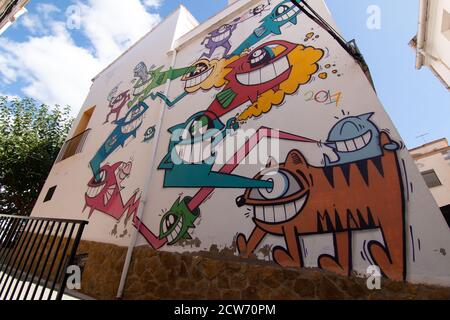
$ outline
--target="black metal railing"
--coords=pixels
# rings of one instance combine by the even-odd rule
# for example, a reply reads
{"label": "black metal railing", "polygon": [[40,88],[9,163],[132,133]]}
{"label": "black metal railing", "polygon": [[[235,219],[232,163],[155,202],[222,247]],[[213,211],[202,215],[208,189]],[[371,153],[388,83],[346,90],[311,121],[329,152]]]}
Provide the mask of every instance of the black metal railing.
{"label": "black metal railing", "polygon": [[72,265],[84,228],[87,223],[86,221],[56,219],[0,215],[0,300],[61,300],[65,290],[68,277],[67,270],[68,266]]}
{"label": "black metal railing", "polygon": [[65,142],[60,152],[56,161],[56,163],[57,163],[73,156],[82,152],[83,148],[91,130],[92,129],[87,129],[87,130],[70,139]]}

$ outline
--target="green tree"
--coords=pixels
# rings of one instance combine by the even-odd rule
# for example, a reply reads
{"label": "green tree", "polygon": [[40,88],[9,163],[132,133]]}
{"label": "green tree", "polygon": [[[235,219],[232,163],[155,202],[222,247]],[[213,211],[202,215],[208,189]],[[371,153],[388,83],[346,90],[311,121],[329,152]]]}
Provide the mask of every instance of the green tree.
{"label": "green tree", "polygon": [[0,210],[1,214],[22,215],[29,215],[43,186],[51,168],[64,142],[73,120],[70,116],[70,107],[63,108],[57,105],[53,107],[43,104],[37,104],[34,100],[27,98],[22,99],[16,98],[0,97]]}

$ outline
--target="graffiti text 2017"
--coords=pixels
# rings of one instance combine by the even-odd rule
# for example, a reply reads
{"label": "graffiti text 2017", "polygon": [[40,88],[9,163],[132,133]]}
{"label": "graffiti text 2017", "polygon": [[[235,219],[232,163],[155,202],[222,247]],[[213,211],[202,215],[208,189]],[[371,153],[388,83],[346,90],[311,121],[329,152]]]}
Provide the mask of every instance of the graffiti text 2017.
{"label": "graffiti text 2017", "polygon": [[314,101],[328,105],[331,104],[336,104],[338,107],[342,98],[342,92],[337,92],[333,94],[332,94],[331,90],[322,90],[318,92],[310,91],[305,92],[304,97],[305,95],[305,101],[309,102],[310,101]]}

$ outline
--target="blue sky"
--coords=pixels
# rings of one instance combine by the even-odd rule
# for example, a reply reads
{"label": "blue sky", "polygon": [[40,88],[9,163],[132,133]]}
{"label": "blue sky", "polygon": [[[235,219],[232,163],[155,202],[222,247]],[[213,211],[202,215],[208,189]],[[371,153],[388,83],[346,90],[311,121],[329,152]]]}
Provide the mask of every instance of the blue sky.
{"label": "blue sky", "polygon": [[[123,10],[123,0],[32,0],[27,8],[29,12],[0,37],[0,94],[30,96],[48,103],[71,104],[75,109],[79,108],[87,93],[91,78],[114,58],[182,3],[202,22],[225,7],[227,0],[127,0],[127,10]],[[407,44],[417,31],[418,11],[418,0],[325,0],[345,38],[356,40],[370,67],[380,99],[409,147],[413,147],[424,143],[417,136],[427,133],[426,140],[438,139],[443,137],[450,138],[450,94],[426,67],[419,71],[415,69],[415,53]],[[366,24],[368,18],[367,7],[375,5],[381,9],[381,29],[371,31]],[[81,13],[81,20],[71,19],[73,13]]]}

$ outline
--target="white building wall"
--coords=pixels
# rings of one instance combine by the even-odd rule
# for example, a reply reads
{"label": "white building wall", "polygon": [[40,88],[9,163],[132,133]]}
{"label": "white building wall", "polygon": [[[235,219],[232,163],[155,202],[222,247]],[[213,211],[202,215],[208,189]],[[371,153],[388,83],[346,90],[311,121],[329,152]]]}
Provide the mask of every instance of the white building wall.
{"label": "white building wall", "polygon": [[[214,249],[243,252],[245,245],[261,260],[274,261],[284,266],[324,267],[317,258],[324,255],[342,259],[343,252],[351,254],[341,273],[353,271],[365,273],[368,266],[376,262],[390,278],[450,285],[450,256],[441,254],[441,248],[450,252],[450,233],[439,210],[394,126],[360,67],[331,36],[304,15],[293,10],[289,1],[257,1],[241,0],[228,7],[220,14],[183,36],[171,47],[181,25],[194,25],[183,11],[174,14],[97,77],[82,110],[97,106],[90,124],[93,130],[83,152],[54,166],[32,215],[90,219],[84,239],[126,246],[134,229],[132,216],[128,220],[126,213],[116,218],[117,209],[133,198],[145,211],[138,245],[152,245],[155,249],[177,252],[194,252]],[[109,110],[107,97],[116,85],[120,92],[133,89],[139,83],[132,71],[141,61],[167,71],[172,65],[176,71],[195,65],[198,75],[207,69],[207,76],[188,82],[186,77],[177,77],[152,90],[153,94],[166,94],[169,100],[180,98],[176,104],[165,107],[162,123],[157,122],[165,104],[158,98],[145,100],[149,107],[135,136],[102,160],[102,166],[132,161],[131,172],[108,202],[102,199],[90,217],[85,194],[102,194],[104,187],[87,188],[93,174],[88,164],[110,139],[117,126],[103,123]],[[279,142],[279,150],[261,155],[258,163],[223,167],[218,160],[234,134],[229,134],[215,148],[216,159],[210,170],[201,163],[159,168],[168,152],[172,137],[168,130],[178,125],[188,128],[187,119],[206,110],[198,121],[210,120],[206,136],[219,121],[226,125],[234,116],[239,119],[240,129],[248,131],[266,127],[283,131],[281,139],[263,139],[247,158],[253,157],[266,141]],[[370,207],[377,218],[374,222],[381,228],[364,229],[362,222],[353,227],[351,244],[333,241],[333,236],[350,234],[319,229],[318,218],[328,212],[335,219],[337,211],[364,214],[367,221]],[[257,218],[262,203],[271,210],[288,205],[295,208],[297,214],[291,220],[278,222],[287,232],[279,234]],[[275,185],[271,188],[246,190],[245,184],[262,183],[255,176],[264,169],[270,158],[285,166],[288,175],[270,179]],[[334,25],[334,21],[322,0],[308,1],[321,16]],[[268,201],[261,198],[258,204],[248,204],[254,194],[280,192],[276,198]],[[198,203],[186,201],[191,208],[190,212],[176,201],[197,195]],[[49,187],[59,185],[52,201],[42,202]],[[155,139],[143,144],[147,128],[156,128]],[[151,169],[155,167],[148,194],[141,194]],[[294,149],[298,151],[291,160],[297,170],[283,164]],[[180,230],[176,223],[190,219],[190,228]],[[278,29],[268,21],[287,17]],[[178,238],[163,233],[166,222]],[[237,207],[236,199],[243,195],[246,206]],[[397,262],[393,265],[388,264],[386,252]],[[210,52],[211,42],[221,45]],[[166,54],[171,49],[177,49],[175,56]],[[249,85],[249,80],[261,82],[261,85]],[[181,179],[196,172],[186,183]],[[376,164],[386,160],[382,171]],[[327,180],[325,172],[331,173],[333,181]],[[253,74],[244,79],[243,74],[252,70]],[[238,50],[244,42],[249,50]],[[290,251],[292,262],[282,251]],[[229,180],[233,187],[220,185]],[[198,90],[186,89],[195,83]],[[227,39],[231,48],[226,56]],[[155,162],[150,161],[155,150]],[[297,211],[298,201],[304,201]],[[340,229],[334,220],[332,227]],[[245,139],[236,144],[242,147]],[[121,118],[128,111],[125,106]]]}
{"label": "white building wall", "polygon": [[[85,111],[95,106],[95,111],[88,125],[91,131],[83,148],[83,152],[54,165],[34,208],[32,215],[36,216],[57,217],[70,217],[80,219],[89,219],[89,225],[84,234],[84,239],[92,241],[111,243],[124,246],[129,245],[131,230],[130,225],[123,225],[125,216],[121,224],[95,213],[89,218],[89,208],[85,208],[85,199],[86,185],[92,178],[92,173],[89,169],[89,162],[100,146],[110,135],[113,127],[110,123],[105,124],[106,117],[109,111],[107,98],[113,88],[118,86],[118,93],[128,90],[132,87],[133,69],[139,62],[143,61],[147,63],[149,67],[153,64],[158,65],[170,65],[171,59],[168,54],[171,49],[174,40],[194,27],[197,23],[184,7],[180,7],[159,25],[95,78],[88,96],[85,101],[70,133],[69,137],[73,136],[79,122]],[[142,172],[142,174],[134,174],[132,179],[126,179],[122,184],[122,197],[125,202],[137,192],[138,198],[142,193],[149,166],[148,162],[153,146],[153,141],[148,144],[142,144],[142,136],[140,140],[127,141],[126,148],[120,148],[109,158],[107,163],[114,164],[120,161],[133,161],[133,172]],[[152,104],[145,117],[141,130],[145,131],[158,117],[162,104],[158,102]],[[57,186],[53,201],[43,202],[48,189],[53,186]],[[129,109],[125,105],[119,114],[123,118]],[[166,85],[162,85],[158,90],[164,90]],[[110,121],[116,118],[112,114]],[[113,232],[117,226],[117,234]]]}
{"label": "white building wall", "polygon": [[[423,154],[424,156],[416,159],[416,163],[420,171],[423,172],[434,170],[442,185],[430,189],[432,194],[436,201],[439,207],[450,205],[450,150],[446,141],[441,141],[443,142],[429,145],[426,147],[415,150],[412,154]],[[436,150],[441,150],[438,152],[433,152],[434,148]]]}
{"label": "white building wall", "polygon": [[445,83],[448,89],[450,86],[450,22],[444,21],[447,14],[447,19],[450,19],[450,2],[446,0],[433,0],[428,2],[428,14],[426,26],[427,26],[426,33],[424,53],[425,59],[425,65],[428,65]]}

